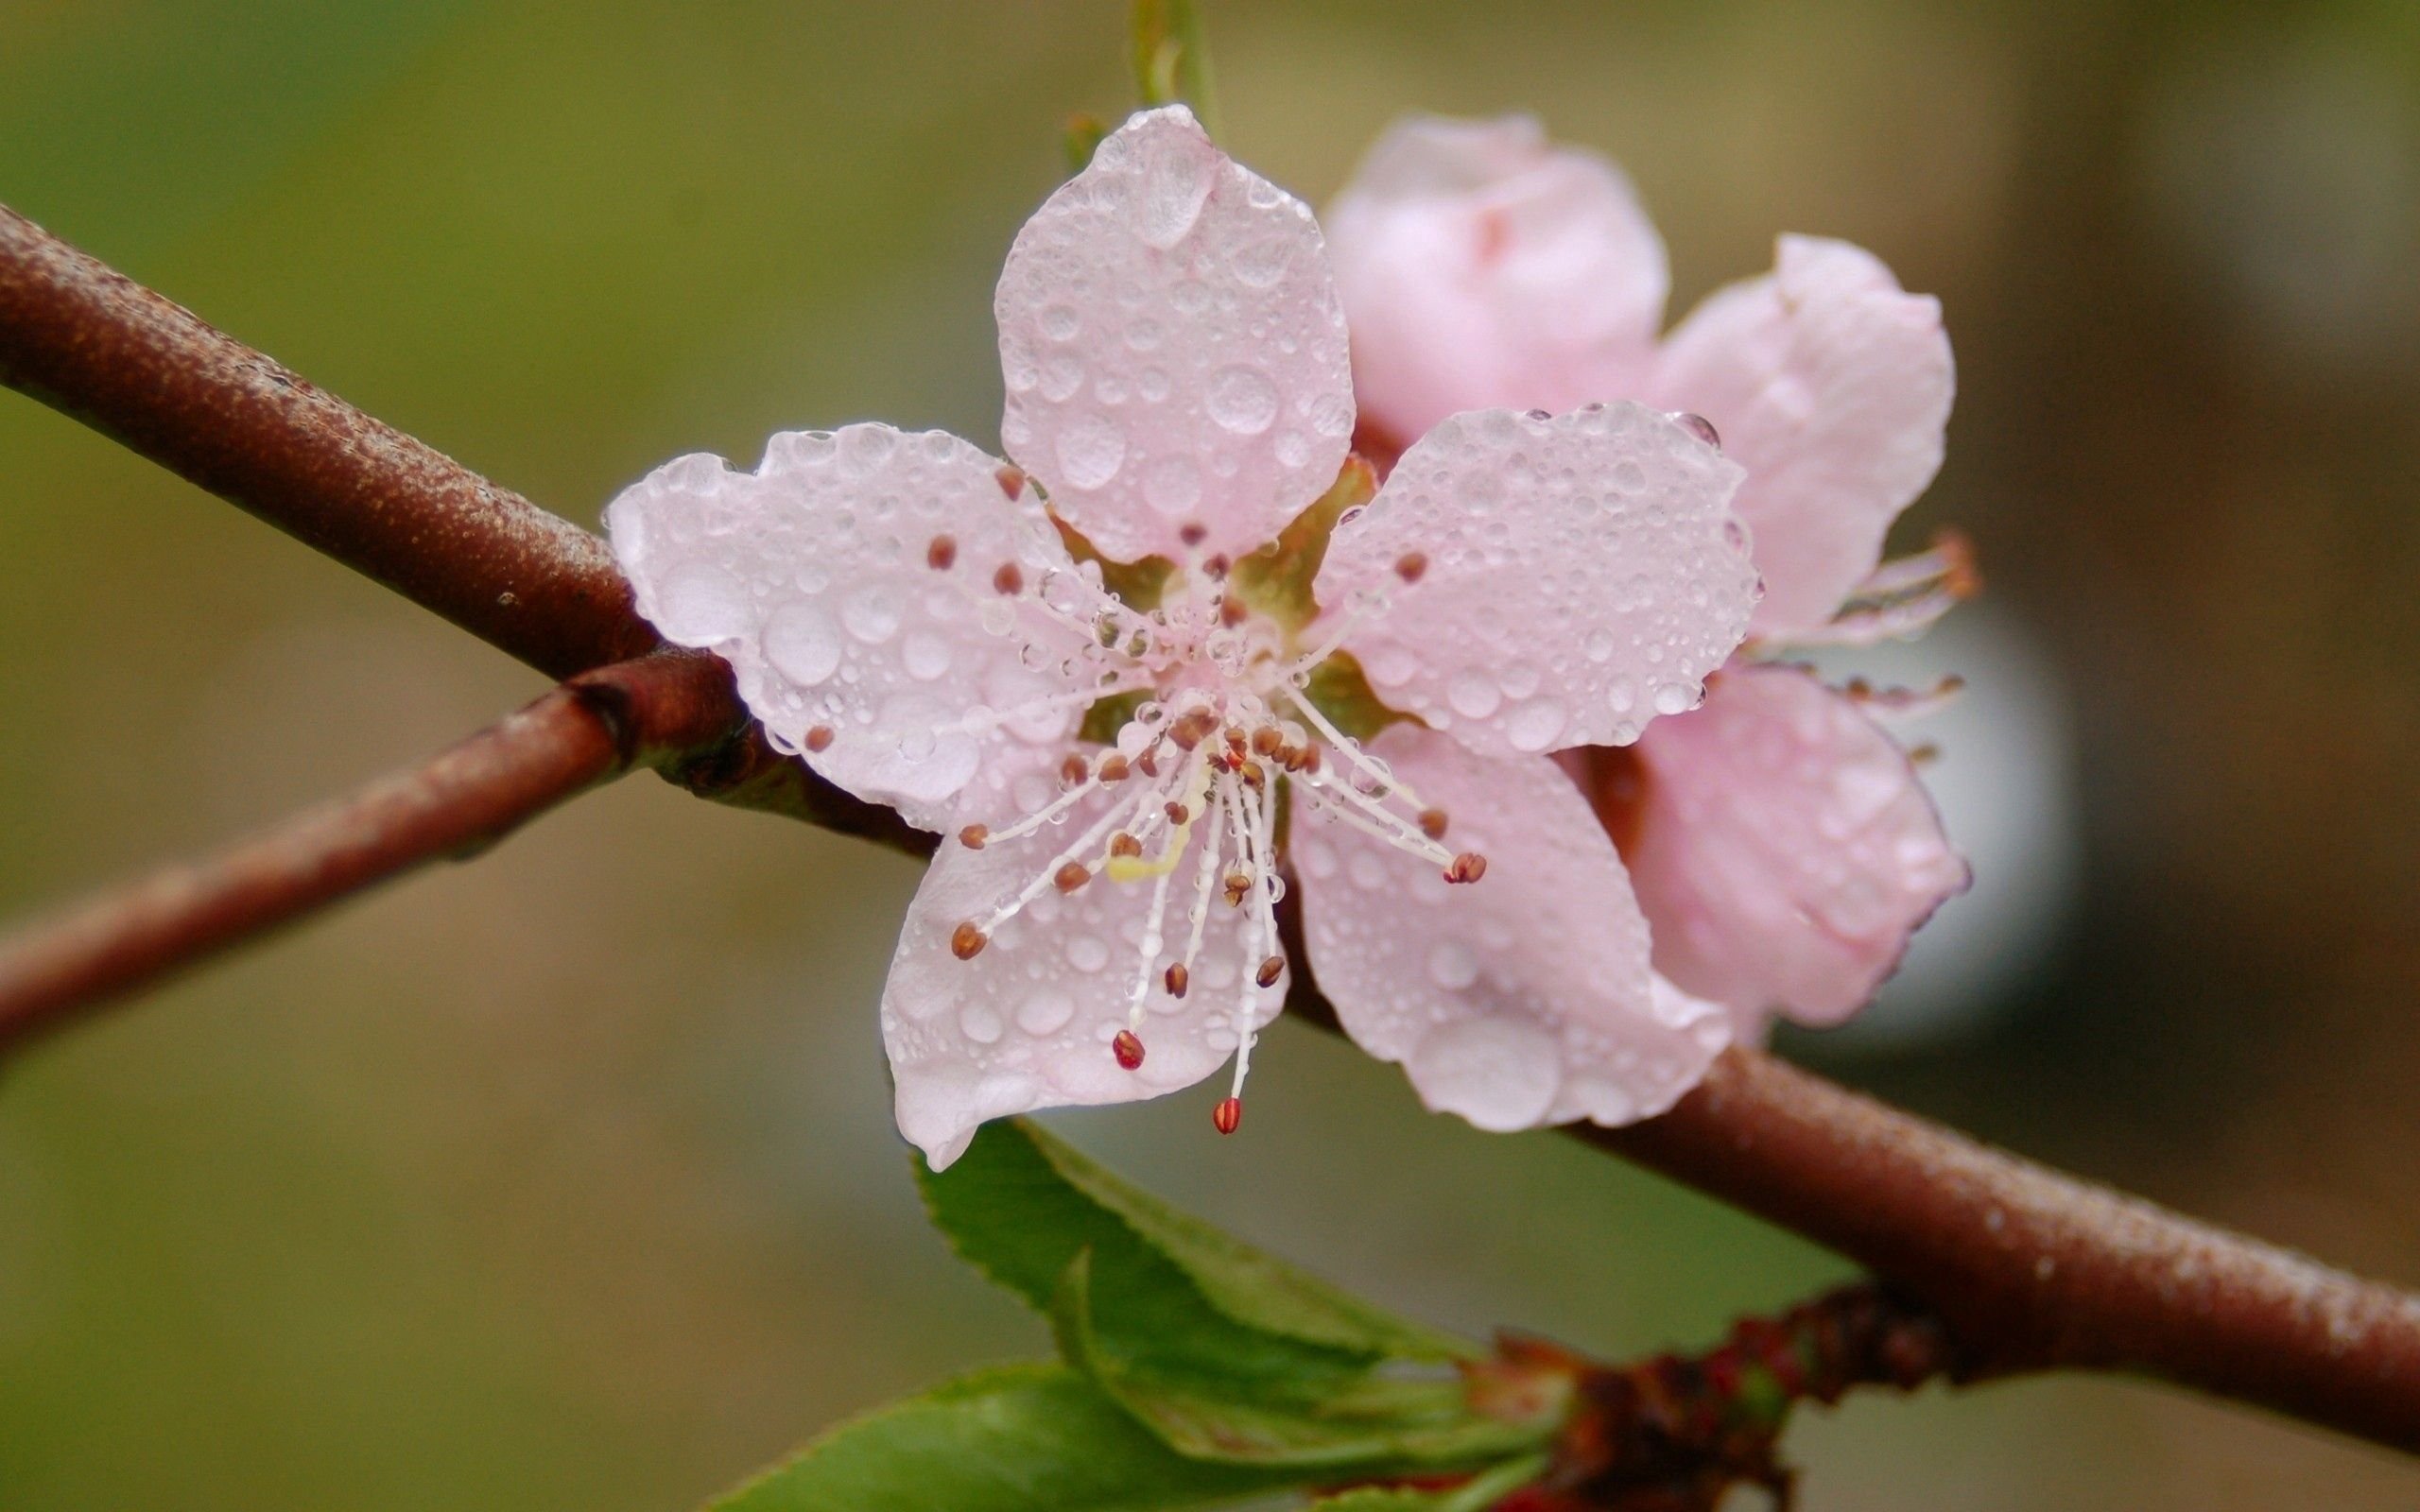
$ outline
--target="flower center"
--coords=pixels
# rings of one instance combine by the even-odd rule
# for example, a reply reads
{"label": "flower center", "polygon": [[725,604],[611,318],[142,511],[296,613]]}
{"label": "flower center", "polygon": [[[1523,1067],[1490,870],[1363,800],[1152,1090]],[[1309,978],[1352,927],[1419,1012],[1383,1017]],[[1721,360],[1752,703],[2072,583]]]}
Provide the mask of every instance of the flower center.
{"label": "flower center", "polygon": [[1425,803],[1323,708],[1318,689],[1350,662],[1339,648],[1350,632],[1387,607],[1378,593],[1348,605],[1302,650],[1288,628],[1248,604],[1223,560],[1212,557],[1171,578],[1148,617],[1107,599],[1095,639],[1111,665],[1093,702],[1086,731],[1106,738],[1102,748],[1071,751],[1061,764],[1059,797],[1020,821],[996,831],[972,824],[958,838],[971,850],[1028,840],[1090,814],[1072,840],[1039,858],[1023,886],[987,913],[960,921],[950,943],[959,959],[973,959],[1000,927],[1044,896],[1100,885],[1149,887],[1124,1025],[1108,1047],[1120,1066],[1138,1071],[1148,1052],[1141,1034],[1152,994],[1185,1000],[1193,985],[1213,908],[1243,910],[1247,960],[1231,1004],[1200,1005],[1198,1012],[1228,1014],[1236,1051],[1232,1085],[1213,1122],[1223,1132],[1234,1131],[1258,1026],[1270,1017],[1288,970],[1274,910],[1285,892],[1284,836],[1305,808],[1436,865],[1448,883],[1476,883],[1487,867],[1482,855],[1445,847],[1449,816]]}

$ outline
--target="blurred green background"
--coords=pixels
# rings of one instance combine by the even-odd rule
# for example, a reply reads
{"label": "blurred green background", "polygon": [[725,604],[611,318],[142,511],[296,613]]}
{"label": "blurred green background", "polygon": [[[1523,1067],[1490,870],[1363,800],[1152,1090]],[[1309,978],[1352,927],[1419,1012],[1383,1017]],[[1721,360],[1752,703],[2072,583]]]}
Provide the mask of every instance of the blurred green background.
{"label": "blurred green background", "polygon": [[[2202,3],[1219,4],[1210,16],[1231,148],[1318,203],[1398,111],[1526,109],[1627,163],[1672,244],[1677,304],[1766,266],[1778,230],[1850,236],[1945,301],[1962,379],[1948,466],[1909,533],[1955,520],[1979,539],[1994,593],[1966,631],[1981,713],[1945,743],[1986,774],[1954,813],[1993,878],[2034,875],[2025,895],[1968,900],[1963,954],[1911,974],[1893,1009],[1929,1031],[1788,1046],[1849,1077],[2020,1148],[2406,1283],[2419,1282],[2420,691],[2420,12],[2392,0],[2301,6],[2290,19]],[[578,804],[472,866],[422,876],[41,1049],[0,1074],[0,1506],[671,1509],[695,1504],[839,1417],[972,1363],[1045,1349],[1044,1330],[954,1263],[922,1223],[889,1115],[873,1006],[912,864],[637,780]],[[1064,113],[1125,109],[1120,3],[696,6],[0,0],[0,198],[377,414],[579,520],[658,459],[701,447],[751,461],[769,431],[875,417],[996,438],[989,288],[1010,236],[1058,177]],[[441,746],[537,691],[523,669],[30,402],[0,395],[0,918],[226,836]],[[1422,1114],[1399,1077],[1318,1035],[1281,1027],[1259,1061],[1249,1131],[1216,1141],[1201,1097],[1061,1122],[1143,1181],[1402,1306],[1471,1331],[1515,1323],[1610,1353],[1690,1342],[1842,1273],[1811,1248],[1547,1135],[1495,1140]],[[2148,1386],[2065,1379],[1854,1403],[1792,1430],[1810,1509],[2413,1507],[2420,1470],[2370,1450]],[[1992,667],[2032,700],[1993,703]]]}

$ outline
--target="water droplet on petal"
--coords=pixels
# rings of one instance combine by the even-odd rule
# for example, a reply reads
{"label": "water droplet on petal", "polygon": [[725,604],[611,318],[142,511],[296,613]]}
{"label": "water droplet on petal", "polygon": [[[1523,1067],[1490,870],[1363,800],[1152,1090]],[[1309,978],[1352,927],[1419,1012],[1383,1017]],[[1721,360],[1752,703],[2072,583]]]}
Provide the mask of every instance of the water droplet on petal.
{"label": "water droplet on petal", "polygon": [[828,614],[812,604],[791,603],[777,610],[768,622],[764,634],[765,653],[780,675],[803,688],[820,685],[838,669],[842,654],[842,642]]}
{"label": "water droplet on petal", "polygon": [[843,606],[841,619],[850,634],[870,644],[880,644],[890,639],[898,630],[905,610],[900,593],[892,585],[877,583],[868,585],[853,594]]}
{"label": "water droplet on petal", "polygon": [[1056,449],[1063,477],[1069,486],[1080,489],[1098,489],[1113,480],[1126,457],[1126,438],[1116,423],[1101,414],[1086,413],[1070,417],[1057,437]]}
{"label": "water droplet on petal", "polygon": [[1477,957],[1467,945],[1458,940],[1447,939],[1440,942],[1432,948],[1428,959],[1428,970],[1431,979],[1441,988],[1455,991],[1469,987],[1478,979],[1479,965]]}
{"label": "water droplet on petal", "polygon": [[1024,1032],[1037,1037],[1049,1035],[1063,1027],[1073,1016],[1076,1005],[1068,994],[1052,989],[1036,991],[1022,1004],[1016,1013],[1016,1022]]}
{"label": "water droplet on petal", "polygon": [[1003,1033],[1003,1023],[997,1011],[987,1003],[975,1003],[965,1006],[959,1014],[959,1027],[967,1040],[980,1045],[988,1045],[996,1042]]}
{"label": "water droplet on petal", "polygon": [[1267,430],[1274,421],[1279,408],[1279,396],[1273,384],[1255,368],[1236,366],[1222,369],[1212,378],[1206,394],[1210,417],[1223,428],[1240,435],[1257,435]]}

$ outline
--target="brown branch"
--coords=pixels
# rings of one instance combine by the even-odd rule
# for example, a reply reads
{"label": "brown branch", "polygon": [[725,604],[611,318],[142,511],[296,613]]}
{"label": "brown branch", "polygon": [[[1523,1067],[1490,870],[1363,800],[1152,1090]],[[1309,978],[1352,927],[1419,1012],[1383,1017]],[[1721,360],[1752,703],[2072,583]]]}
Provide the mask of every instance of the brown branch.
{"label": "brown branch", "polygon": [[79,1014],[433,859],[464,857],[487,847],[536,815],[606,779],[722,741],[732,734],[727,668],[701,655],[657,655],[582,675],[420,766],[389,775],[341,799],[302,814],[199,861],[171,865],[0,938],[0,1050],[9,1049]]}
{"label": "brown branch", "polygon": [[[1574,1132],[1840,1250],[1940,1312],[1962,1359],[1979,1373],[2066,1366],[2137,1371],[2291,1414],[2408,1451],[2420,1451],[2420,1300],[1982,1147],[1750,1050],[1731,1050],[1678,1108],[1628,1130]],[[596,540],[342,404],[5,211],[0,211],[0,379],[108,432],[537,665],[561,674],[600,664],[653,644]],[[84,918],[131,919],[125,933],[56,934],[59,981],[41,1016],[55,1022],[96,991],[120,988],[347,890],[295,881],[320,850],[264,845],[267,907],[181,914],[177,887],[153,885],[147,904],[94,904]],[[690,788],[923,850],[930,839],[829,787],[745,731],[724,671],[695,676],[700,746],[657,763]],[[599,758],[593,732],[579,755],[522,749],[518,783],[466,782],[418,816],[424,848],[385,850],[325,815],[285,831],[358,845],[351,886],[494,833],[632,758]],[[1301,977],[1290,1007],[1333,1027],[1333,1014]]]}
{"label": "brown branch", "polygon": [[[641,655],[661,643],[632,610],[631,592],[601,540],[330,394],[0,205],[0,381],[86,424],[433,611],[556,679]],[[783,813],[914,850],[929,845],[888,810],[863,803],[775,752],[752,730],[705,761],[668,773],[708,798]],[[734,729],[747,725],[735,695],[729,707]]]}
{"label": "brown branch", "polygon": [[1671,1112],[1621,1129],[1577,1125],[1571,1132],[1851,1257],[1933,1307],[1949,1326],[1971,1377],[2054,1367],[2118,1370],[2151,1375],[2420,1453],[2420,1298],[1996,1150],[1755,1051],[1733,1049]]}

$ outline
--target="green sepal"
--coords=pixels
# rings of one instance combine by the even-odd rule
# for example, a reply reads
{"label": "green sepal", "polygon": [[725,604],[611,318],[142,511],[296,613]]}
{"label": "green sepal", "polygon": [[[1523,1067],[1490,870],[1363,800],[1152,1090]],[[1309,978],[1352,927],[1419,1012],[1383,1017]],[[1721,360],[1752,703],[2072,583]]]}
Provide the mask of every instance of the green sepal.
{"label": "green sepal", "polygon": [[1507,1461],[1475,1476],[1459,1486],[1440,1488],[1399,1486],[1360,1486],[1311,1501],[1306,1512],[1484,1512],[1510,1492],[1532,1481],[1547,1469],[1549,1461],[1539,1453]]}
{"label": "green sepal", "polygon": [[1291,637],[1308,625],[1321,609],[1314,594],[1315,582],[1335,525],[1345,511],[1367,504],[1376,494],[1377,479],[1374,466],[1357,455],[1348,455],[1330,488],[1283,527],[1274,541],[1233,563],[1227,586],[1247,607],[1273,620]]}

